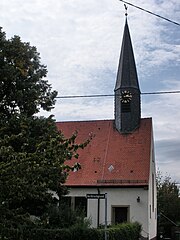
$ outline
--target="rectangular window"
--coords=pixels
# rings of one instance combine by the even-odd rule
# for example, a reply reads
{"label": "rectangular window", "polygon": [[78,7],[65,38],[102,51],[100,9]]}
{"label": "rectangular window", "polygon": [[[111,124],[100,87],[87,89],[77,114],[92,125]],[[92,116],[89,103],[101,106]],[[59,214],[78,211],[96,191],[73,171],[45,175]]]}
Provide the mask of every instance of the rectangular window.
{"label": "rectangular window", "polygon": [[120,207],[116,206],[118,207],[112,207],[112,222],[115,224],[126,222],[128,221],[128,209],[130,208],[126,207]]}
{"label": "rectangular window", "polygon": [[75,197],[75,209],[77,210],[79,210],[82,211],[80,210],[84,211],[85,216],[87,216],[87,198],[85,197]]}

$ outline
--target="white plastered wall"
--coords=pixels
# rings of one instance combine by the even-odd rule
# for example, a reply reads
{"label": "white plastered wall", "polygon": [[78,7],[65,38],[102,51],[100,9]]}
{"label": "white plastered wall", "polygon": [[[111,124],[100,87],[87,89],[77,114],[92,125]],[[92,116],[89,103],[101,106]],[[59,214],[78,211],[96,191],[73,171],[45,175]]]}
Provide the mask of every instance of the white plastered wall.
{"label": "white plastered wall", "polygon": [[148,219],[149,231],[148,229],[149,235],[149,239],[152,239],[156,237],[157,235],[157,196],[156,181],[156,177],[155,158],[154,147],[153,132],[152,135],[151,147],[150,158],[150,166],[149,185],[149,193],[148,200],[149,198],[148,205]]}

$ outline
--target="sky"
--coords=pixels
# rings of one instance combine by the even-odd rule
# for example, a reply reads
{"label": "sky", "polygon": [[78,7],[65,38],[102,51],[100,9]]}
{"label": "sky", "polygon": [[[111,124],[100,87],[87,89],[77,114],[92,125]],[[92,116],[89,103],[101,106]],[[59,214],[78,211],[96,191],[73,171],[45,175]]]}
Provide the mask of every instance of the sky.
{"label": "sky", "polygon": [[[47,65],[48,74],[47,78],[53,89],[58,91],[58,96],[106,94],[113,95],[114,90],[125,19],[125,12],[124,3],[118,0],[13,0],[0,0],[0,7],[1,11],[0,18],[0,25],[6,33],[7,39],[16,35],[20,36],[23,42],[30,42],[30,46],[36,46],[41,58],[41,63]],[[128,5],[128,23],[133,46],[141,92],[145,93],[163,91],[173,91],[180,90],[180,26],[154,16]],[[142,95],[141,94],[142,117],[152,117],[155,143],[156,167],[165,175],[170,175],[173,181],[180,182],[180,100],[180,94]],[[57,121],[68,121],[87,120],[114,119],[114,101],[112,97],[58,99],[52,113]],[[180,0],[128,0],[133,4],[179,23],[180,23]],[[46,112],[41,112],[41,115],[47,116]]]}

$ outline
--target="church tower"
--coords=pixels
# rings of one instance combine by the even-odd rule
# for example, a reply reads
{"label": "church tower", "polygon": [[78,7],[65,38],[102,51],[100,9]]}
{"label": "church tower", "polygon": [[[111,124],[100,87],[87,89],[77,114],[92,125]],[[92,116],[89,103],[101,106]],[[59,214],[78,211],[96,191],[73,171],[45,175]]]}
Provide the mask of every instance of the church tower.
{"label": "church tower", "polygon": [[120,56],[118,69],[116,82],[115,89],[115,126],[118,131],[122,133],[130,133],[139,127],[141,115],[140,91],[137,74],[135,61],[134,56],[128,24],[126,19],[125,23],[122,43]]}

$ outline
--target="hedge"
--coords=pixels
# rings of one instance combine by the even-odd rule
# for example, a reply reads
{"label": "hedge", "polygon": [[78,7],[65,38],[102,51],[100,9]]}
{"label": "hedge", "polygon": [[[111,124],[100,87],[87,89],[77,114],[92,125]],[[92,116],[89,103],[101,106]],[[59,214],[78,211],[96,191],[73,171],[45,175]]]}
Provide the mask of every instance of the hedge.
{"label": "hedge", "polygon": [[[0,240],[93,240],[104,240],[104,233],[105,235],[104,229],[87,228],[80,226],[74,226],[67,229],[45,229],[37,228],[39,229],[30,228],[26,228],[17,230],[13,229],[1,229],[0,238]],[[121,224],[114,226],[108,227],[107,232],[108,240],[138,240],[140,236],[141,228],[140,224],[136,223],[128,223],[126,224]]]}
{"label": "hedge", "polygon": [[108,240],[120,240],[118,239],[125,240],[138,240],[140,237],[141,229],[141,225],[137,223],[132,224],[130,223],[125,223],[112,227],[108,229]]}

